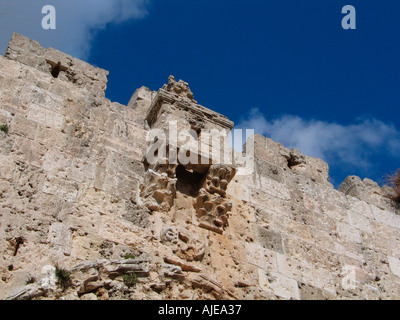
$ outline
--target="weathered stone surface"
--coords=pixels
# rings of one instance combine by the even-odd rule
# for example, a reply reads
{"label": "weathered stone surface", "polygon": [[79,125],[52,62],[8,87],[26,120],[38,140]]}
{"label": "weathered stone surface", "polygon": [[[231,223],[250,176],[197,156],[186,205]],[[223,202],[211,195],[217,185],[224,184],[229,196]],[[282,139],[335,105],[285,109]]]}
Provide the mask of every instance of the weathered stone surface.
{"label": "weathered stone surface", "polygon": [[[244,150],[255,152],[244,157],[252,164],[245,167],[238,162],[220,163],[212,151],[221,154],[226,144],[212,145],[207,130],[214,129],[226,141],[226,135],[235,125],[224,116],[198,104],[188,84],[171,76],[166,84],[157,92],[144,87],[135,90],[127,107],[104,97],[108,72],[51,48],[43,48],[35,41],[14,33],[4,57],[0,57],[0,125],[7,124],[8,132],[0,132],[0,299],[55,299],[70,300],[161,299],[400,299],[400,208],[392,199],[393,189],[380,186],[372,180],[349,176],[336,191],[329,181],[329,166],[322,160],[304,155],[260,135],[249,137]],[[163,129],[168,137],[169,122],[176,122],[177,130],[191,130],[194,138],[191,147],[205,139],[205,148],[193,154],[193,158],[202,160],[200,164],[186,163],[173,157],[173,151],[185,150],[185,143],[168,139],[164,142],[171,148],[153,164],[146,156],[154,145],[147,136],[152,129]],[[64,271],[64,282],[56,274],[56,265]]]}

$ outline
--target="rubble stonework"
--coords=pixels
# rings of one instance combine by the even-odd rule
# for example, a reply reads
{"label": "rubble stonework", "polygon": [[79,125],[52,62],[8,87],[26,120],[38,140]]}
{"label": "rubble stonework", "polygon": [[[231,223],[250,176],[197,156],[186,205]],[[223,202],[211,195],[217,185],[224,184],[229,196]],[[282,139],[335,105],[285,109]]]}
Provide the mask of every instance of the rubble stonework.
{"label": "rubble stonework", "polygon": [[[51,48],[45,49],[33,40],[14,33],[4,57],[0,57],[0,125],[7,124],[8,132],[0,132],[0,299],[80,299],[84,300],[129,299],[400,299],[400,211],[390,197],[392,191],[370,180],[349,176],[336,191],[329,181],[329,167],[323,160],[303,155],[296,149],[290,150],[278,143],[259,135],[254,135],[254,170],[248,174],[239,174],[236,165],[219,163],[201,152],[195,156],[208,160],[198,164],[172,163],[167,153],[165,161],[148,163],[145,156],[152,142],[147,140],[149,131],[156,128],[168,131],[168,123],[175,121],[179,129],[194,130],[200,140],[206,129],[231,130],[234,124],[224,116],[198,104],[188,84],[171,76],[166,84],[157,92],[144,87],[136,90],[127,106],[108,100],[105,96],[108,72]],[[71,279],[63,281],[55,275],[57,268],[65,270]],[[166,140],[172,151],[183,148],[182,144]]]}

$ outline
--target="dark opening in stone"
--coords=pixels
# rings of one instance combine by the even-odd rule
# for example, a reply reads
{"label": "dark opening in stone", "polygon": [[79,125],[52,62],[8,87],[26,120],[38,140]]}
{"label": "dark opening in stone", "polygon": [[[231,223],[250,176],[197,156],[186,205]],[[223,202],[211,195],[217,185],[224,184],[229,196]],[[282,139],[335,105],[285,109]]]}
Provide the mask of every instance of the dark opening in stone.
{"label": "dark opening in stone", "polygon": [[16,243],[13,256],[16,256],[20,247],[24,242],[23,238],[21,237],[19,237],[15,239]]}
{"label": "dark opening in stone", "polygon": [[46,62],[51,66],[50,69],[51,74],[54,78],[58,78],[59,75],[61,71],[66,71],[68,68],[64,66],[62,66],[60,60],[58,63],[52,62],[54,61],[48,60],[46,58]]}
{"label": "dark opening in stone", "polygon": [[197,172],[196,170],[192,169],[186,169],[183,165],[179,164],[176,169],[176,176],[177,180],[176,187],[177,191],[195,197],[198,193],[206,177],[206,173]]}

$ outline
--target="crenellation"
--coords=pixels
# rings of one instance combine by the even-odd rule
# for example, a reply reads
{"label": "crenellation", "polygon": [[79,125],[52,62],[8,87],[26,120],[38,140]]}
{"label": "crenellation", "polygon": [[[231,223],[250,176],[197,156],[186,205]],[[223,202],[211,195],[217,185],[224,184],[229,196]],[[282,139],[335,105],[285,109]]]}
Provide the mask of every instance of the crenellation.
{"label": "crenellation", "polygon": [[[292,173],[298,174],[306,177],[315,182],[327,185],[333,187],[329,180],[329,168],[326,162],[321,159],[315,158],[309,156],[303,155],[295,148],[290,150],[282,145],[260,135],[255,135],[255,139],[254,146],[256,159],[262,162],[266,162],[274,165],[282,169],[288,176]],[[291,178],[287,179],[291,181]],[[273,170],[277,171],[278,169]]]}
{"label": "crenellation", "polygon": [[[33,68],[60,80],[69,82],[80,88],[85,89],[93,94],[104,97],[107,84],[108,71],[92,66],[87,63],[62,52],[52,48],[45,49],[41,47],[39,43],[35,41],[18,34],[14,33],[6,50],[5,57]],[[58,69],[56,73],[54,71]]]}
{"label": "crenellation", "polygon": [[143,86],[135,91],[130,100],[127,106],[129,111],[130,107],[134,110],[130,114],[132,115],[133,121],[140,125],[144,125],[147,111],[150,107],[152,101],[158,92],[152,91],[148,88]]}
{"label": "crenellation", "polygon": [[[51,48],[43,48],[35,41],[14,33],[4,57],[0,57],[0,124],[7,124],[8,132],[0,132],[0,299],[181,299],[400,299],[400,224],[399,207],[391,199],[392,188],[382,187],[372,180],[349,176],[336,191],[329,180],[329,166],[323,160],[304,155],[260,135],[250,136],[243,149],[249,151],[254,147],[254,157],[249,153],[245,157],[255,165],[244,170],[242,164],[219,162],[210,151],[223,151],[222,146],[207,142],[204,150],[193,152],[193,159],[205,161],[198,163],[187,163],[172,153],[185,149],[185,144],[169,138],[169,130],[192,130],[193,146],[205,139],[210,129],[217,130],[223,139],[235,125],[228,118],[198,104],[187,82],[171,77],[157,92],[143,86],[134,92],[127,106],[105,98],[108,72]],[[163,130],[169,150],[153,162],[147,157],[154,146],[149,134],[156,129]],[[71,272],[72,285],[64,291],[56,282],[54,272],[56,264]],[[141,278],[134,287],[127,287],[122,276],[134,272]],[[27,285],[31,277],[37,279]]]}

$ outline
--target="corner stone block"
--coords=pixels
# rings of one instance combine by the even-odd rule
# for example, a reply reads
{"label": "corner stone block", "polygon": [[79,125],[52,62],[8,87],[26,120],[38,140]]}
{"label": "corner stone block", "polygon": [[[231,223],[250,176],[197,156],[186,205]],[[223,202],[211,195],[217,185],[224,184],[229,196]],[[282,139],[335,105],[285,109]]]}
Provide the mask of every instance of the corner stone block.
{"label": "corner stone block", "polygon": [[254,137],[254,153],[256,158],[267,161],[280,167],[287,167],[287,160],[290,155],[290,150],[286,148],[281,144],[276,142],[261,135],[257,134]]}
{"label": "corner stone block", "polygon": [[5,53],[5,57],[9,59],[17,61],[32,67],[36,67],[39,63],[41,59],[44,55],[45,49],[41,47],[38,42],[28,38],[16,33],[15,32],[12,36]]}
{"label": "corner stone block", "polygon": [[365,201],[366,199],[366,188],[362,181],[359,177],[355,176],[348,176],[340,186],[339,185],[338,191],[342,192],[346,195],[349,195],[354,197],[360,200]]}
{"label": "corner stone block", "polygon": [[148,88],[144,86],[142,86],[142,87],[136,90],[133,94],[128,104],[128,107],[130,107],[134,108],[137,104],[139,101],[144,100],[151,102],[155,95],[155,92],[152,91]]}
{"label": "corner stone block", "polygon": [[292,167],[292,171],[308,178],[315,182],[331,186],[333,188],[332,184],[329,181],[329,167],[327,163],[321,159],[308,156],[304,156],[305,163]]}

